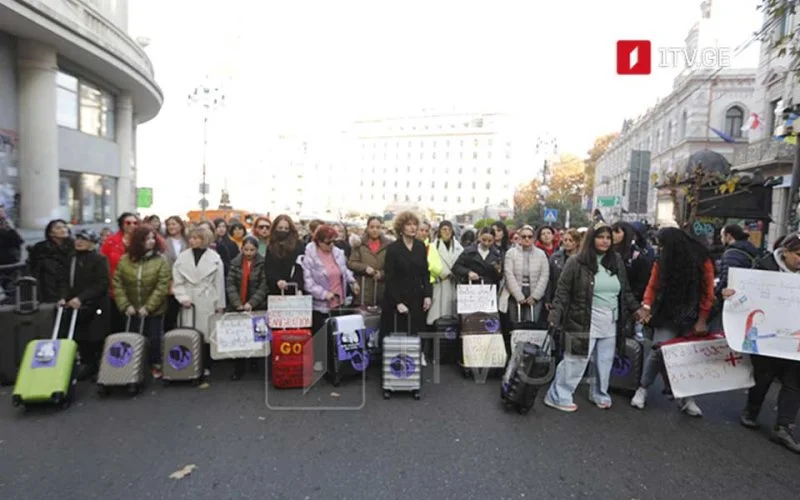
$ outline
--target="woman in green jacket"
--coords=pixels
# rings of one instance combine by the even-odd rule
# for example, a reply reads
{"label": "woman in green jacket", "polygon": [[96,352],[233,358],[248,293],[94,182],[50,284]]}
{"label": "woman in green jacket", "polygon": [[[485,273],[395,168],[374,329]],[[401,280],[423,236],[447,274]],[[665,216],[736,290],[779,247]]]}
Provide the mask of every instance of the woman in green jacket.
{"label": "woman in green jacket", "polygon": [[[248,312],[266,309],[267,283],[265,267],[265,259],[258,253],[259,247],[259,242],[256,238],[249,236],[244,239],[240,254],[232,260],[226,282],[226,292],[229,312]],[[245,359],[236,359],[232,380],[239,380],[245,373],[247,364]]]}
{"label": "woman in green jacket", "polygon": [[[157,235],[154,229],[147,225],[142,225],[133,232],[127,251],[120,260],[113,277],[113,285],[115,301],[120,312],[129,318],[137,316],[139,322],[144,321],[144,332],[149,341],[149,356],[154,378],[161,378],[161,341],[163,334],[163,323],[172,276],[169,264],[162,254],[162,250],[157,243]],[[138,331],[139,323],[131,324],[132,331]]]}

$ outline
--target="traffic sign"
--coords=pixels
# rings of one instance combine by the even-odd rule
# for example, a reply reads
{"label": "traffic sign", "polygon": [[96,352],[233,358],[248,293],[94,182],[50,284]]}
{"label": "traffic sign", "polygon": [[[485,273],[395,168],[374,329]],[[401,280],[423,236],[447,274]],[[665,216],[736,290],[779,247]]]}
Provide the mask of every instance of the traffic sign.
{"label": "traffic sign", "polygon": [[559,210],[556,209],[546,208],[544,210],[544,221],[550,223],[555,223],[558,219]]}
{"label": "traffic sign", "polygon": [[597,207],[612,208],[621,205],[621,196],[599,196],[597,199]]}
{"label": "traffic sign", "polygon": [[151,208],[153,201],[153,188],[145,187],[137,188],[137,208]]}
{"label": "traffic sign", "polygon": [[204,210],[208,208],[209,204],[208,200],[204,199],[200,199],[198,203],[201,209]]}

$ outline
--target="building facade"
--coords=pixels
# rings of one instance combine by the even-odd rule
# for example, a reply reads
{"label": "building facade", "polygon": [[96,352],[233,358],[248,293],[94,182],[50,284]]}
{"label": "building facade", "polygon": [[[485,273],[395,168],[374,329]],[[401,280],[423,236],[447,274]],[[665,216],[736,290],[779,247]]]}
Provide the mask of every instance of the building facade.
{"label": "building facade", "polygon": [[[733,163],[736,150],[746,148],[747,134],[742,129],[751,112],[758,108],[756,92],[756,69],[710,69],[686,67],[674,80],[673,91],[641,116],[624,122],[619,137],[598,161],[596,168],[593,205],[607,218],[644,219],[659,223],[671,222],[673,215],[671,201],[659,200],[655,185],[669,173],[686,171],[690,154],[706,149],[720,153]],[[718,43],[713,34],[718,28],[718,20],[712,15],[710,2],[703,2],[701,6],[702,17],[691,29],[686,39],[687,53],[691,53],[699,47],[711,47]],[[712,128],[722,132],[727,138],[720,137]]]}
{"label": "building facade", "polygon": [[0,0],[0,201],[22,229],[41,230],[51,219],[62,218],[76,225],[107,224],[114,221],[120,212],[136,208],[136,126],[157,116],[163,101],[163,95],[155,80],[152,64],[142,48],[127,34],[128,0]]}

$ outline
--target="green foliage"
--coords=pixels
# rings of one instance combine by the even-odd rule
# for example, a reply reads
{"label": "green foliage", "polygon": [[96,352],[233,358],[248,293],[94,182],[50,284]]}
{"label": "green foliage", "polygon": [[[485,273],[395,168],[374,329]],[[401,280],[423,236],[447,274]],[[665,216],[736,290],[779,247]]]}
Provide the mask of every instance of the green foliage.
{"label": "green foliage", "polygon": [[[580,205],[569,201],[563,201],[551,200],[547,202],[547,208],[552,208],[558,210],[558,221],[553,225],[564,228],[566,224],[566,212],[570,211],[570,227],[587,227],[590,223],[589,214],[583,210]],[[527,224],[536,227],[549,224],[544,221],[544,207],[540,204],[535,204],[527,209],[517,213],[515,222],[517,226]]]}
{"label": "green foliage", "polygon": [[763,12],[768,19],[760,31],[754,34],[757,39],[768,44],[778,58],[788,54],[793,60],[790,64],[796,76],[800,74],[800,65],[797,64],[797,60],[800,55],[800,42],[797,38],[794,24],[779,37],[775,36],[776,30],[781,30],[787,16],[792,16],[797,10],[796,0],[760,0],[757,10]]}
{"label": "green foliage", "polygon": [[483,227],[490,226],[495,222],[493,219],[489,218],[487,219],[481,219],[475,222],[474,227],[478,230],[482,229]]}

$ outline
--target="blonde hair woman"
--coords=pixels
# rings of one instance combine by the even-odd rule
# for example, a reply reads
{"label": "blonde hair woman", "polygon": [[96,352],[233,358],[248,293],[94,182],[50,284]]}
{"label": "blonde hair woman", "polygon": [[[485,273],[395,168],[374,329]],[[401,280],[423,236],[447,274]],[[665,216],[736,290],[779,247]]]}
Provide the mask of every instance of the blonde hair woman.
{"label": "blonde hair woman", "polygon": [[[209,248],[214,239],[214,234],[207,228],[200,226],[189,231],[189,248],[179,255],[173,268],[173,291],[176,298],[183,308],[181,312],[183,325],[192,326],[192,317],[195,321],[194,328],[203,334],[207,344],[208,340],[208,327],[211,316],[224,310],[226,304],[223,262],[217,253]],[[206,344],[205,366],[210,366],[210,355]],[[205,376],[210,376],[210,369],[205,369]],[[195,310],[193,315],[191,309],[192,305]]]}

